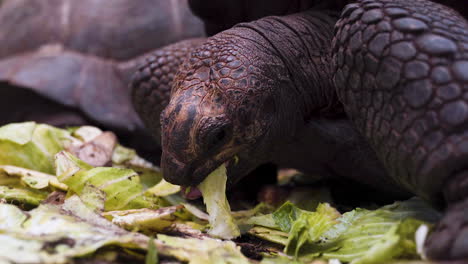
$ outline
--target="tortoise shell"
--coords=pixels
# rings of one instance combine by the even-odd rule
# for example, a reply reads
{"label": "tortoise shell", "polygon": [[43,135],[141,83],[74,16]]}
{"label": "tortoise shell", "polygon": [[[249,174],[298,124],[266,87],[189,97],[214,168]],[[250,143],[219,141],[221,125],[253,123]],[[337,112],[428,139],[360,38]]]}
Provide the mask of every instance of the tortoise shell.
{"label": "tortoise shell", "polygon": [[[76,113],[85,113],[83,118],[89,119],[105,127],[129,131],[133,131],[142,127],[130,101],[128,85],[129,79],[141,57],[151,50],[182,39],[204,35],[202,22],[191,13],[186,0],[179,1],[147,0],[134,1],[130,0],[99,1],[89,0],[4,0],[0,6],[0,43],[0,74],[2,105],[8,105],[9,116],[0,119],[12,121],[11,113],[25,112],[18,121],[37,118],[26,113],[25,105],[34,106],[20,89],[27,89],[52,101],[48,103],[40,103],[36,110],[31,109],[31,113],[39,111],[49,116],[51,111],[45,111],[44,106],[54,102],[66,108],[60,108],[51,112],[69,110]],[[39,119],[47,120],[47,116]]]}

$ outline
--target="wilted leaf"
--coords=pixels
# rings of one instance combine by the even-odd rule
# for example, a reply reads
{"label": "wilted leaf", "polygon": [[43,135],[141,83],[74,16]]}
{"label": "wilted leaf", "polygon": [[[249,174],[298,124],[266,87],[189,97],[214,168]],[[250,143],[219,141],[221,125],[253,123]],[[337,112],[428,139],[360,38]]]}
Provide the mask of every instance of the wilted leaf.
{"label": "wilted leaf", "polygon": [[6,225],[0,225],[0,259],[10,262],[19,263],[65,263],[69,258],[86,255],[106,245],[114,245],[131,248],[141,248],[141,243],[147,243],[147,238],[137,233],[130,233],[115,226],[85,206],[78,197],[74,196],[66,200],[62,206],[50,205],[41,205],[28,213],[29,217],[25,218],[20,211],[12,209],[10,205],[0,204],[1,218],[8,218],[9,222],[15,223],[16,228],[12,228],[12,224]]}
{"label": "wilted leaf", "polygon": [[37,124],[33,122],[26,122],[24,123],[17,123],[6,125],[0,128],[0,165],[10,165],[34,170],[50,174],[54,174],[54,155],[65,148],[65,146],[73,143],[76,139],[73,138],[68,131],[41,124]]}
{"label": "wilted leaf", "polygon": [[[270,257],[265,258],[259,263],[262,264],[306,264],[303,262],[301,262],[297,260],[292,259],[291,257],[285,256],[278,256],[274,258]],[[318,262],[306,263],[309,264],[327,264],[327,262],[320,262],[316,261]]]}
{"label": "wilted leaf", "polygon": [[166,228],[170,227],[172,225],[178,220],[177,213],[183,210],[183,205],[175,206],[162,208],[155,210],[145,208],[141,209],[137,209],[121,211],[112,211],[104,213],[103,212],[103,216],[110,220],[115,224],[119,226],[128,230],[138,231],[142,231],[145,233],[151,234],[155,232],[164,232]]}
{"label": "wilted leaf", "polygon": [[174,194],[180,191],[180,186],[176,185],[174,185],[162,179],[159,183],[152,187],[147,190],[146,192],[160,197],[168,196],[169,195]]}
{"label": "wilted leaf", "polygon": [[280,229],[281,230],[285,232],[289,232],[290,231],[293,224],[298,218],[302,212],[302,210],[298,208],[290,202],[286,202],[278,209],[272,214],[272,216],[277,225]]}
{"label": "wilted leaf", "polygon": [[326,232],[315,243],[308,243],[307,251],[302,254],[309,254],[313,256],[318,254],[327,259],[337,259],[355,264],[360,264],[381,263],[399,258],[415,258],[417,255],[414,235],[418,227],[425,222],[431,222],[435,221],[440,217],[439,213],[435,211],[425,204],[422,200],[416,198],[403,202],[399,202],[374,210],[357,209],[347,213],[337,220],[340,223],[334,226]]}
{"label": "wilted leaf", "polygon": [[297,219],[294,221],[290,230],[287,245],[285,251],[286,252],[295,256],[298,256],[301,248],[308,244],[318,241],[321,236],[333,226],[338,223],[336,219],[341,216],[339,212],[328,204],[327,203],[318,205],[316,212],[308,212],[302,211]]}
{"label": "wilted leaf", "polygon": [[188,203],[181,203],[189,213],[190,213],[196,217],[201,220],[208,221],[209,221],[209,215],[204,212],[195,206]]}
{"label": "wilted leaf", "polygon": [[88,184],[92,185],[106,193],[105,208],[106,211],[142,208],[153,208],[158,207],[157,198],[144,195],[144,191],[137,173],[129,169],[125,169],[109,167],[101,167],[93,168],[88,165],[81,162],[70,153],[62,152],[57,155],[56,161],[58,172],[64,172],[58,176],[60,181],[66,184],[72,192],[81,196],[84,194],[83,189]]}
{"label": "wilted leaf", "polygon": [[14,230],[20,228],[23,223],[27,218],[27,215],[21,210],[17,207],[13,205],[7,204],[1,204],[0,202],[0,230]]}
{"label": "wilted leaf", "polygon": [[87,142],[91,141],[103,133],[104,132],[100,129],[96,127],[90,126],[81,126],[71,130],[72,136],[73,136],[77,138],[83,142]]}
{"label": "wilted leaf", "polygon": [[117,138],[114,133],[110,132],[102,132],[101,134],[89,141],[86,141],[81,144],[73,146],[68,147],[66,150],[85,162],[91,165],[96,167],[103,166],[111,166],[111,160],[115,147],[117,143]]}
{"label": "wilted leaf", "polygon": [[239,248],[231,241],[223,241],[215,239],[205,238],[206,239],[184,238],[173,237],[162,235],[158,235],[157,239],[172,248],[168,250],[171,255],[182,261],[186,261],[190,264],[206,264],[210,263],[223,264],[245,264],[249,263],[246,257],[242,255]]}
{"label": "wilted leaf", "polygon": [[[114,167],[126,168],[131,169],[138,173],[140,178],[141,183],[145,189],[151,188],[157,184],[162,180],[162,174],[159,168],[155,166],[151,163],[138,156],[136,152],[132,149],[118,145],[114,150],[112,158],[112,163]],[[168,191],[168,186],[165,186],[163,190]],[[171,190],[175,190],[173,186]]]}
{"label": "wilted leaf", "polygon": [[86,183],[82,191],[82,195],[80,197],[84,204],[90,209],[100,212],[104,211],[105,207],[106,195],[106,193],[95,186],[91,184]]}
{"label": "wilted leaf", "polygon": [[59,182],[56,176],[32,170],[22,168],[13,166],[4,165],[0,165],[0,182],[1,184],[6,177],[18,177],[21,181],[23,183],[27,186],[33,189],[43,189],[49,187],[54,187],[61,190],[67,190],[67,186],[64,184]]}
{"label": "wilted leaf", "polygon": [[250,218],[246,221],[246,224],[254,225],[258,226],[267,227],[267,228],[280,230],[279,226],[278,225],[273,217],[273,214],[265,214],[267,215],[255,216],[254,216]]}
{"label": "wilted leaf", "polygon": [[0,186],[0,198],[4,199],[7,201],[14,202],[19,204],[31,206],[35,206],[39,205],[41,201],[45,199],[49,193],[46,191],[39,190],[27,188],[20,184],[10,184],[7,186]]}
{"label": "wilted leaf", "polygon": [[209,174],[205,180],[198,186],[203,195],[203,200],[206,205],[209,216],[209,222],[211,226],[209,234],[219,238],[230,239],[240,236],[240,231],[232,216],[229,204],[226,197],[226,180],[227,182],[226,167],[222,165],[216,169],[216,170]]}
{"label": "wilted leaf", "polygon": [[159,262],[157,251],[156,247],[154,243],[154,239],[155,238],[151,237],[148,243],[148,247],[147,254],[145,258],[145,264],[158,264]]}
{"label": "wilted leaf", "polygon": [[255,226],[248,231],[248,233],[252,235],[265,240],[268,241],[282,245],[287,245],[288,239],[288,233],[274,229],[264,227],[260,226]]}

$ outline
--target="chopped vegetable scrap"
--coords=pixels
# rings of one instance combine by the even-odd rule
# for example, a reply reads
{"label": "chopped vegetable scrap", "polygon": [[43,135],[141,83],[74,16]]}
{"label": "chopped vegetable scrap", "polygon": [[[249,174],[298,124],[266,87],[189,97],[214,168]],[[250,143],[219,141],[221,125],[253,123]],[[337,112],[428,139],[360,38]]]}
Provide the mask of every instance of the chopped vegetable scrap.
{"label": "chopped vegetable scrap", "polygon": [[[135,151],[120,145],[114,134],[90,126],[62,129],[26,121],[0,127],[0,246],[0,263],[74,263],[80,259],[96,258],[117,261],[119,255],[125,253],[139,263],[163,263],[167,261],[196,264],[221,263],[260,263],[264,264],[297,263],[331,264],[336,263],[367,264],[380,263],[404,263],[408,260],[424,264],[424,241],[433,224],[440,218],[440,214],[418,198],[397,202],[373,210],[360,208],[340,213],[333,203],[333,197],[321,186],[316,192],[292,191],[288,201],[278,207],[262,203],[241,211],[231,211],[226,194],[227,173],[224,164],[212,172],[197,188],[202,194],[205,207],[199,203],[186,200],[180,186],[173,185],[163,180],[160,169],[137,155]],[[253,255],[251,249],[257,250]]]}

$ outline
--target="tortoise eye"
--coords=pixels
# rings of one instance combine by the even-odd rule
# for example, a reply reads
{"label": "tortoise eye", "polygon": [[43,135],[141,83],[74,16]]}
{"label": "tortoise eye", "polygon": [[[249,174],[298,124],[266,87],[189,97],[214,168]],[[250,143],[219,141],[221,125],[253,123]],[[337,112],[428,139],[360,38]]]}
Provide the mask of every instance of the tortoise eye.
{"label": "tortoise eye", "polygon": [[226,133],[224,129],[221,129],[221,130],[217,132],[214,138],[215,143],[216,142],[220,142],[223,141],[224,137],[225,139]]}
{"label": "tortoise eye", "polygon": [[230,131],[230,126],[228,125],[222,125],[222,126],[212,129],[208,134],[205,141],[207,150],[212,150],[219,147],[220,146],[227,141]]}
{"label": "tortoise eye", "polygon": [[216,148],[219,145],[223,142],[226,137],[226,132],[224,128],[222,127],[223,128],[216,129],[210,133],[207,139],[207,148],[210,149]]}

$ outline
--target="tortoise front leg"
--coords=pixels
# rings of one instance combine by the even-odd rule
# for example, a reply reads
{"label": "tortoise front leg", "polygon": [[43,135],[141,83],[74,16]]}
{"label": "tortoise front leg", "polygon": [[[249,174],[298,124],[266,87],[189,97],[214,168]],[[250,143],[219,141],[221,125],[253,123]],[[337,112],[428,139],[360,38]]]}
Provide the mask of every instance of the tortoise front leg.
{"label": "tortoise front leg", "polygon": [[174,77],[177,72],[179,67],[189,54],[194,49],[203,43],[205,39],[189,39],[172,44],[152,52],[123,66],[132,69],[132,64],[140,64],[133,76],[131,84],[132,90],[132,98],[134,107],[141,118],[156,140],[160,143],[160,114],[169,102],[172,84]]}
{"label": "tortoise front leg", "polygon": [[439,259],[459,259],[468,257],[468,187],[468,22],[456,12],[444,6],[425,0],[363,0],[347,6],[337,24],[333,46],[335,69],[334,77],[338,94],[347,112],[375,150],[391,177],[414,193],[434,202],[444,201],[450,206],[446,214],[428,243],[428,257]]}

